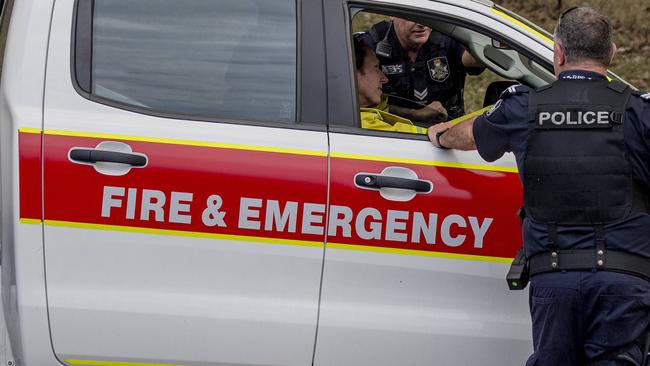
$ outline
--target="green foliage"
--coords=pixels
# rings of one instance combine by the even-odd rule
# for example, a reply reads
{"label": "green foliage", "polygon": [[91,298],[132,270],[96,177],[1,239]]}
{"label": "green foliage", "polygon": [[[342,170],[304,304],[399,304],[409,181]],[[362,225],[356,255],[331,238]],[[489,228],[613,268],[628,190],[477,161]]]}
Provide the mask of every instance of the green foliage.
{"label": "green foliage", "polygon": [[650,86],[650,69],[647,65],[647,61],[650,57],[650,0],[527,0],[496,0],[497,3],[529,19],[552,33],[558,16],[562,10],[572,6],[590,6],[609,17],[614,29],[614,40],[618,47],[618,53],[610,69],[637,87],[644,90],[648,90]]}

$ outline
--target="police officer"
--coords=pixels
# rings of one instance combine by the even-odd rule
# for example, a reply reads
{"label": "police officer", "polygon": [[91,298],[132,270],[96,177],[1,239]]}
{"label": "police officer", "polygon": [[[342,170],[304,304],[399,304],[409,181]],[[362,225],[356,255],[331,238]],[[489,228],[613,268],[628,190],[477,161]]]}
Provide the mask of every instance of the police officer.
{"label": "police officer", "polygon": [[533,90],[521,85],[509,88],[494,107],[483,115],[452,127],[449,123],[432,126],[427,133],[433,144],[441,148],[476,149],[485,160],[494,161],[510,150],[515,154],[524,189],[523,241],[531,276],[530,300],[534,351],[527,364],[540,366],[585,365],[641,365],[650,321],[650,217],[648,203],[650,180],[650,94],[632,91],[626,84],[607,80],[606,70],[616,51],[608,19],[587,6],[567,10],[560,16],[555,30],[554,67],[558,80],[547,86]]}
{"label": "police officer", "polygon": [[[375,52],[380,60],[382,71],[390,80],[384,86],[384,91],[389,97],[389,111],[415,121],[426,119],[429,124],[459,117],[464,115],[464,102],[463,91],[466,74],[479,75],[484,68],[461,44],[447,36],[415,22],[399,18],[391,18],[391,20],[377,23],[369,31],[364,39]],[[419,106],[426,108],[418,111]]]}
{"label": "police officer", "polygon": [[375,55],[374,51],[368,47],[366,43],[360,39],[363,34],[356,34],[353,40],[355,54],[356,70],[356,78],[362,128],[379,130],[426,134],[426,128],[416,126],[409,120],[380,109],[376,107],[382,102],[382,85],[387,82],[387,78],[381,71],[379,65],[379,61]]}

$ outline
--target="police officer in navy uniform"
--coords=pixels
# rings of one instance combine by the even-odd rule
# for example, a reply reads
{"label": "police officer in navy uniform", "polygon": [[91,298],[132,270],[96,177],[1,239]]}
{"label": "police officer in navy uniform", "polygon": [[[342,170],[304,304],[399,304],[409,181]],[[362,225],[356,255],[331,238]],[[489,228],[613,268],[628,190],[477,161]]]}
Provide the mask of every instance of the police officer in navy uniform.
{"label": "police officer in navy uniform", "polygon": [[567,10],[560,17],[555,30],[554,65],[557,80],[550,85],[533,90],[521,85],[506,90],[496,105],[482,116],[451,126],[447,123],[432,126],[427,133],[433,144],[440,148],[476,149],[485,160],[494,161],[507,152],[514,152],[524,188],[523,242],[531,276],[530,301],[534,352],[526,364],[540,366],[599,365],[642,365],[650,321],[650,219],[648,197],[650,182],[650,94],[632,91],[625,83],[607,80],[606,69],[616,52],[608,19],[587,6]]}
{"label": "police officer in navy uniform", "polygon": [[[374,25],[364,37],[364,41],[375,51],[381,63],[382,71],[390,80],[383,87],[384,93],[389,95],[389,111],[415,121],[421,121],[423,112],[429,111],[425,123],[431,124],[464,115],[464,101],[463,92],[465,81],[465,76],[469,73],[473,75],[479,74],[485,69],[462,45],[444,34],[432,31],[429,27],[401,18],[391,18],[391,21],[383,21]],[[418,105],[425,108],[418,112]]]}

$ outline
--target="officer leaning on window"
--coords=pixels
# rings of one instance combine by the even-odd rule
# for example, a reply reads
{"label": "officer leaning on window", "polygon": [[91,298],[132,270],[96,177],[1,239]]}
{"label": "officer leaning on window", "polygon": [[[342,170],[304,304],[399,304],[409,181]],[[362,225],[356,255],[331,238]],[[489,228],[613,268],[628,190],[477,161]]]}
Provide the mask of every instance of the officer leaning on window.
{"label": "officer leaning on window", "polygon": [[382,21],[372,26],[363,39],[376,54],[380,61],[382,72],[388,77],[388,81],[384,86],[384,93],[389,96],[389,112],[409,119],[422,126],[428,127],[432,124],[459,117],[465,114],[463,92],[466,74],[477,75],[484,71],[484,66],[479,62],[459,43],[447,36],[421,24],[404,19],[394,17],[387,21]]}
{"label": "officer leaning on window", "polygon": [[491,110],[473,120],[465,121],[452,127],[450,123],[435,125],[427,130],[433,145],[441,148],[476,149],[485,160],[494,161],[510,150],[515,154],[524,189],[523,242],[531,277],[530,306],[533,329],[534,352],[526,364],[539,366],[586,365],[641,365],[650,321],[650,219],[648,197],[650,182],[650,94],[631,91],[626,85],[606,79],[606,69],[616,52],[609,20],[589,7],[567,9],[560,17],[555,30],[554,67],[558,80],[547,86],[532,90],[522,85],[511,87]]}

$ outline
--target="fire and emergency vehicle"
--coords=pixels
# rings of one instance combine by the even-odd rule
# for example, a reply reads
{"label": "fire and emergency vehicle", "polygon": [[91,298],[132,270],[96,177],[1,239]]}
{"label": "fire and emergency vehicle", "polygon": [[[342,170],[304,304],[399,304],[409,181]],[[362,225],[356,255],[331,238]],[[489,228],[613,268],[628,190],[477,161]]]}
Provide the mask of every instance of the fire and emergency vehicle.
{"label": "fire and emergency vehicle", "polygon": [[[521,242],[517,211],[521,205],[521,187],[513,155],[486,164],[476,153],[435,149],[423,135],[360,129],[352,47],[353,22],[364,14],[402,17],[422,23],[459,41],[499,77],[536,88],[552,81],[552,39],[547,32],[487,0],[9,0],[5,5],[2,24],[6,38],[0,96],[0,141],[2,249],[3,360],[8,365],[164,366],[249,365],[496,365],[521,365],[532,350],[526,292],[509,292],[503,277]],[[486,105],[497,100],[488,94]]]}

